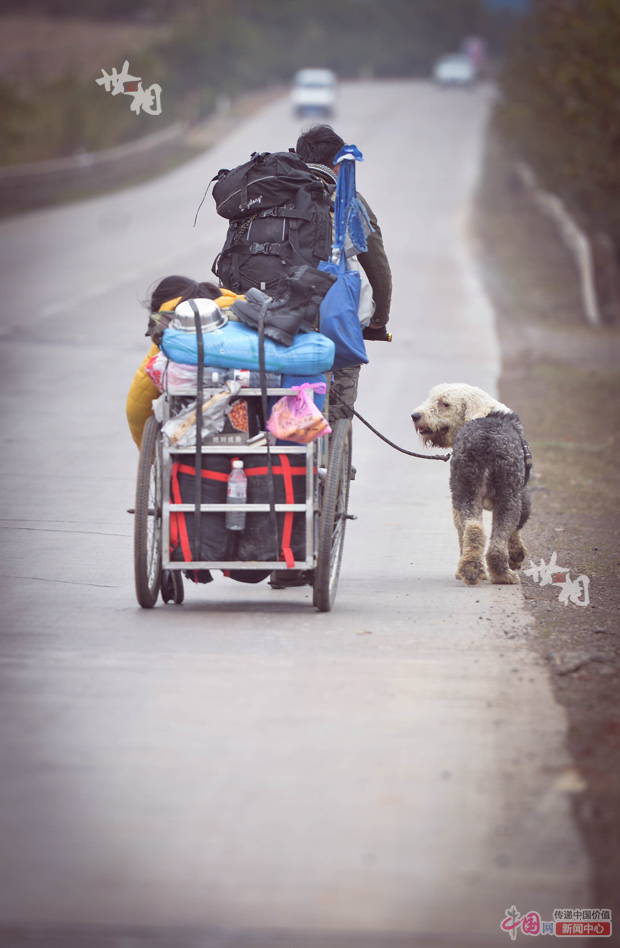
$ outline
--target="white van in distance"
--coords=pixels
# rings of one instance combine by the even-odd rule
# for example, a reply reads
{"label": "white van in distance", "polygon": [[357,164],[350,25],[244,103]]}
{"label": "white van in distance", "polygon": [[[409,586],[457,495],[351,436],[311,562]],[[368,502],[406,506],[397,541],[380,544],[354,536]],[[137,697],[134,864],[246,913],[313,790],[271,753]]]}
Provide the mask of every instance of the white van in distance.
{"label": "white van in distance", "polygon": [[299,71],[294,76],[291,88],[291,100],[295,114],[301,116],[311,114],[318,114],[324,116],[330,116],[334,110],[337,94],[337,77],[331,70],[325,69],[306,68]]}

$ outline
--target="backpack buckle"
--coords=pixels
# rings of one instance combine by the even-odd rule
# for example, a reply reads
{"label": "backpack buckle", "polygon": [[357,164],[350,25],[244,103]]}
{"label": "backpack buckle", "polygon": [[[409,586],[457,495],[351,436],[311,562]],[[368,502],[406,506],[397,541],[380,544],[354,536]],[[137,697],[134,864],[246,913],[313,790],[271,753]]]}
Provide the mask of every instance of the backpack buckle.
{"label": "backpack buckle", "polygon": [[249,247],[249,251],[251,255],[261,254],[272,255],[270,254],[280,255],[281,251],[281,244],[277,243],[264,243],[262,244],[254,242]]}

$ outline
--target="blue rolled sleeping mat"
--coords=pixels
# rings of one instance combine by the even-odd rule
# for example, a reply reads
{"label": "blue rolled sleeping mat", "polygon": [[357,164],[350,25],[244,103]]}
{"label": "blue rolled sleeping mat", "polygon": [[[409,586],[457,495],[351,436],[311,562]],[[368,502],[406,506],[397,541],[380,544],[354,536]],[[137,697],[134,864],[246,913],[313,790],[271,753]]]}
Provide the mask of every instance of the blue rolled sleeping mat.
{"label": "blue rolled sleeping mat", "polygon": [[[333,364],[335,353],[334,342],[320,333],[298,333],[291,346],[283,346],[268,338],[264,340],[266,371],[299,376],[315,375],[329,371]],[[229,321],[226,325],[203,335],[204,351],[204,364],[223,368],[230,367],[259,370],[259,335],[254,329],[239,322]],[[198,361],[196,334],[168,328],[163,335],[161,349],[170,360],[179,363],[196,365]]]}

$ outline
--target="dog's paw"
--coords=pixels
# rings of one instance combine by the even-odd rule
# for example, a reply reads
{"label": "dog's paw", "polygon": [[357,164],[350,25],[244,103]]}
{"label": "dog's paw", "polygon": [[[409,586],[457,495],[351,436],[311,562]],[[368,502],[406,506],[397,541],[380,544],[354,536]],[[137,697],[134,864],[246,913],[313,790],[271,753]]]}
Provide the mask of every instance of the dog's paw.
{"label": "dog's paw", "polygon": [[527,549],[522,545],[520,546],[509,546],[509,566],[511,570],[519,570],[521,567],[527,555]]}
{"label": "dog's paw", "polygon": [[489,573],[489,581],[493,584],[518,584],[521,582],[519,573],[511,569],[509,569],[502,573]]}
{"label": "dog's paw", "polygon": [[472,586],[487,578],[485,567],[481,560],[467,559],[462,559],[457,566],[456,578],[461,580],[468,585]]}

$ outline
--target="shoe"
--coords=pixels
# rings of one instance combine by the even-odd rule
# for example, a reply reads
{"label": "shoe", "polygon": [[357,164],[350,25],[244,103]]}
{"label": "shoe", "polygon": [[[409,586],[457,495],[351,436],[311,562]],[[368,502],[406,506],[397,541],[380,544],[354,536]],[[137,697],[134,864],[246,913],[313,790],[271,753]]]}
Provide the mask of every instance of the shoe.
{"label": "shoe", "polygon": [[232,312],[245,324],[258,331],[260,315],[267,302],[264,321],[264,335],[279,344],[287,347],[291,346],[296,335],[299,331],[303,314],[299,312],[292,312],[286,303],[281,300],[275,300],[256,288],[252,288],[245,293],[245,299],[236,300],[231,307]]}
{"label": "shoe", "polygon": [[213,576],[209,570],[204,569],[202,570],[191,570],[183,571],[183,575],[189,580],[197,584],[199,583],[206,584],[213,581]]}
{"label": "shoe", "polygon": [[274,589],[281,589],[291,587],[298,587],[308,585],[313,585],[314,574],[314,570],[305,570],[294,569],[290,570],[280,570],[272,572],[269,581],[269,585]]}
{"label": "shoe", "polygon": [[333,275],[305,265],[291,268],[279,281],[272,297],[253,287],[244,293],[245,299],[237,299],[230,309],[243,322],[258,330],[260,314],[265,307],[264,332],[267,337],[282,345],[291,346],[298,332],[312,332],[318,325],[320,303],[336,279]]}
{"label": "shoe", "polygon": [[302,316],[299,332],[311,332],[318,328],[319,310],[322,301],[335,281],[337,276],[306,265],[290,268],[286,275],[281,278],[276,288],[275,297],[286,301],[290,308],[301,312]]}

